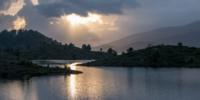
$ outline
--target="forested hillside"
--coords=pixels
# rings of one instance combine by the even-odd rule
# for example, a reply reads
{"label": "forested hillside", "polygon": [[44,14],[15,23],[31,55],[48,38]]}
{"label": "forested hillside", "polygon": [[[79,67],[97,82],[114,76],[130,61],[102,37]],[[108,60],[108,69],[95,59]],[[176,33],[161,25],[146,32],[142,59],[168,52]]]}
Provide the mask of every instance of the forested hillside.
{"label": "forested hillside", "polygon": [[[16,31],[17,30],[12,30],[10,31],[4,30],[1,32],[0,33],[0,48],[2,49],[6,49],[8,47],[16,48],[17,50],[17,48],[21,50],[22,49],[27,49],[25,48],[35,46],[39,44],[41,43],[39,42],[44,42],[49,43],[53,42],[53,39],[47,37],[40,33],[36,31],[30,30],[22,30],[23,29]],[[56,42],[55,40],[54,42]]]}
{"label": "forested hillside", "polygon": [[117,55],[116,51],[114,52],[111,51],[110,53],[100,51],[91,51],[91,47],[88,43],[88,45],[83,44],[82,48],[75,47],[74,44],[71,43],[62,45],[62,43],[60,43],[55,40],[54,41],[50,38],[47,37],[40,33],[36,31],[30,30],[17,30],[19,31],[13,30],[9,31],[5,30],[0,33],[0,49],[5,52],[13,55],[25,60],[44,59],[62,59],[73,60],[80,59],[78,60],[89,59],[97,59],[104,58],[108,56],[110,56]]}
{"label": "forested hillside", "polygon": [[134,67],[200,67],[200,48],[183,46],[182,47],[182,43],[178,43],[178,45],[176,46],[168,45],[164,45],[150,46],[144,49],[136,50],[136,52],[133,48],[129,48],[127,51],[127,53],[123,53],[123,54],[116,57],[109,57],[95,61],[84,64],[82,65],[91,66],[112,66],[117,67],[115,66]]}
{"label": "forested hillside", "polygon": [[117,54],[115,53],[109,53],[98,51],[91,51],[91,49],[90,45],[85,46],[87,45],[84,44],[82,48],[75,47],[74,44],[70,43],[68,46],[68,44],[64,44],[66,45],[52,43],[48,44],[44,42],[34,47],[29,48],[21,51],[19,56],[24,59],[59,59],[72,60],[76,60],[93,59],[97,59],[104,58],[108,56],[112,56]]}

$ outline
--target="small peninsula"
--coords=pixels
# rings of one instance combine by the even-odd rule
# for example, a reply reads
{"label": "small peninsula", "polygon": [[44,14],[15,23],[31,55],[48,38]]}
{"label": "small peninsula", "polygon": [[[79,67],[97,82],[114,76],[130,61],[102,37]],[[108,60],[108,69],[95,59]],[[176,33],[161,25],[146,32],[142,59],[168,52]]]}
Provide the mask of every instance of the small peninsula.
{"label": "small peninsula", "polygon": [[79,71],[71,70],[70,68],[66,67],[67,68],[51,67],[48,66],[46,67],[35,64],[28,60],[23,60],[16,56],[11,55],[13,54],[6,53],[2,51],[0,51],[0,76],[15,76],[32,75],[30,76],[44,75],[61,74],[78,74],[83,72]]}
{"label": "small peninsula", "polygon": [[82,64],[80,65],[85,66],[104,66],[123,67],[166,67],[192,67],[199,68],[200,66],[200,48],[183,46],[182,43],[178,43],[178,45],[177,46],[173,45],[160,45],[154,46],[148,45],[145,49],[135,50],[132,48],[127,49],[127,53],[124,53],[124,51],[121,55],[110,57],[109,57],[91,62]]}

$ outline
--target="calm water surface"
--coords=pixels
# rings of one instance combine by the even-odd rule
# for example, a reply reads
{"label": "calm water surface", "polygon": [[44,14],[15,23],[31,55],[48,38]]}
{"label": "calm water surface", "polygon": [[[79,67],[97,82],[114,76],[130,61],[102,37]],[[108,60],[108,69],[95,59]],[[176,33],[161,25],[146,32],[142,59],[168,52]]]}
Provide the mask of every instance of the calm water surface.
{"label": "calm water surface", "polygon": [[53,60],[49,61],[35,61],[42,64],[41,65],[48,63],[52,66],[59,66],[63,67],[65,63],[72,62],[71,68],[78,70],[83,71],[83,74],[73,75],[63,75],[47,76],[35,77],[28,79],[19,80],[15,79],[0,79],[0,100],[85,100],[146,100],[200,100],[200,69],[178,69],[174,68],[167,69],[137,68],[127,68],[99,67],[93,67],[75,66],[74,62],[82,62],[80,61],[66,61]]}

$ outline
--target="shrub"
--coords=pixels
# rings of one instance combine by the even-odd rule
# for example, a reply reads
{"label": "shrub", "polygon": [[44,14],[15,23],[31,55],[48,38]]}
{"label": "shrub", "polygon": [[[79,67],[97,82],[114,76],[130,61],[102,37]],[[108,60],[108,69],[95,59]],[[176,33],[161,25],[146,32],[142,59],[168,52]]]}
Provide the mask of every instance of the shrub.
{"label": "shrub", "polygon": [[10,64],[14,64],[14,62],[10,62]]}

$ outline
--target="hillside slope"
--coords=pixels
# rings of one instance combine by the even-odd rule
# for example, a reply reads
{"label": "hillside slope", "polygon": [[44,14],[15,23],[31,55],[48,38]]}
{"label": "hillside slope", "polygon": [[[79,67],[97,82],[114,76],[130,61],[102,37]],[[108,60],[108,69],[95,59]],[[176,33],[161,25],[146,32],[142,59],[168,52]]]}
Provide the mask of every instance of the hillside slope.
{"label": "hillside slope", "polygon": [[164,45],[150,46],[144,49],[142,49],[134,51],[129,51],[128,53],[124,53],[115,57],[109,57],[102,59],[97,60],[92,62],[89,62],[81,65],[88,66],[104,66],[123,67],[165,67],[195,67],[200,68],[200,48],[190,47],[184,46],[183,47],[181,43],[178,43],[178,46],[170,45]]}
{"label": "hillside slope", "polygon": [[[156,29],[148,32],[138,33],[134,34],[129,36],[116,41],[110,42],[112,43],[105,44],[95,47],[91,48],[94,50],[99,50],[101,47],[104,51],[105,49],[103,48],[113,47],[111,46],[116,47],[112,49],[114,49],[119,52],[126,51],[126,49],[130,47],[130,46],[137,49],[145,48],[147,44],[152,44],[150,43],[157,44],[166,43],[163,41],[156,41],[162,38],[172,37],[174,36],[188,33],[193,32],[200,29],[200,20],[197,21],[196,21],[186,25],[173,27],[168,27]],[[183,42],[184,44],[184,40],[182,40],[178,42]],[[140,45],[137,44],[139,41]],[[192,45],[187,45],[190,46]]]}
{"label": "hillside slope", "polygon": [[181,42],[185,45],[193,47],[200,47],[200,29],[195,31],[194,31],[186,33],[186,34],[177,35],[165,38],[162,38],[156,41],[158,43],[163,43],[171,45],[174,45],[178,43],[179,42]]}
{"label": "hillside slope", "polygon": [[[13,30],[9,31],[5,30],[1,32],[0,33],[0,48],[4,49],[8,47],[16,48],[20,49],[24,49],[28,47],[28,46],[33,47],[31,46],[35,46],[41,43],[42,42],[50,43],[53,42],[53,39],[49,38],[42,34],[36,31],[30,30],[18,30],[20,31]],[[55,40],[54,42],[56,42]]]}

